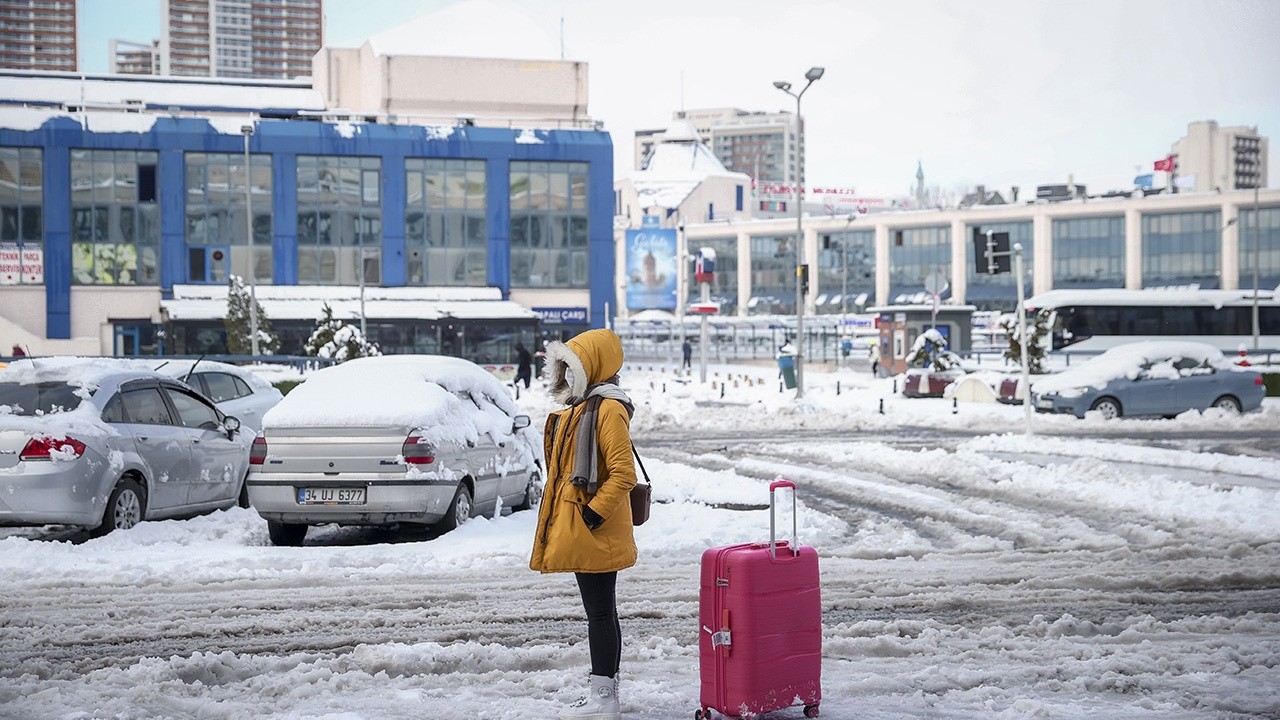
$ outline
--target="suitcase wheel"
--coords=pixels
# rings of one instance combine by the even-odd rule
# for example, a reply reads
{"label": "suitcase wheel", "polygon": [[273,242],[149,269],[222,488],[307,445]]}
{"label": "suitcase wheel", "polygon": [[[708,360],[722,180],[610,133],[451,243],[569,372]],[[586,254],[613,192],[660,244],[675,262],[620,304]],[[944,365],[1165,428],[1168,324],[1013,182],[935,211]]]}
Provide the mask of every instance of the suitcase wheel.
{"label": "suitcase wheel", "polygon": [[699,709],[695,711],[694,716],[695,720],[710,720],[710,710]]}
{"label": "suitcase wheel", "polygon": [[815,704],[816,705],[806,705],[803,712],[804,716],[808,718],[815,718],[819,716],[819,706]]}

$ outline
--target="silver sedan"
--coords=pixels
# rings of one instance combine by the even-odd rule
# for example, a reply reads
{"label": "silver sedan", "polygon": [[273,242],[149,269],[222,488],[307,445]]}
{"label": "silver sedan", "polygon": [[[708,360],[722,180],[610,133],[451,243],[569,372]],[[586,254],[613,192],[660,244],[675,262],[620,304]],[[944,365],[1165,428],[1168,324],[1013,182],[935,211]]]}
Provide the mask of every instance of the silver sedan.
{"label": "silver sedan", "polygon": [[182,517],[247,502],[244,488],[251,437],[239,431],[238,419],[224,416],[207,399],[180,382],[153,372],[127,369],[114,361],[70,358],[16,361],[0,371],[0,487],[0,525],[70,524],[89,527],[100,533],[129,528],[142,520]]}

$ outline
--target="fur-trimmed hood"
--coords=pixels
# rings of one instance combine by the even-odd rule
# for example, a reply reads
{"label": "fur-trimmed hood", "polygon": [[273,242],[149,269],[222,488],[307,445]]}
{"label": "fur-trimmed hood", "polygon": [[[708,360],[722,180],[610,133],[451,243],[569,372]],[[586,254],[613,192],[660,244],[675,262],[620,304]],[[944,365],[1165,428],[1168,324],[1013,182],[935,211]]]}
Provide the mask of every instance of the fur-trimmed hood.
{"label": "fur-trimmed hood", "polygon": [[[546,363],[543,371],[550,382],[550,393],[555,400],[563,404],[572,405],[582,401],[590,386],[612,379],[621,370],[623,362],[623,352],[620,339],[613,331],[606,329],[595,329],[580,334],[565,342],[551,342],[546,347]],[[566,370],[571,378],[566,377]]]}

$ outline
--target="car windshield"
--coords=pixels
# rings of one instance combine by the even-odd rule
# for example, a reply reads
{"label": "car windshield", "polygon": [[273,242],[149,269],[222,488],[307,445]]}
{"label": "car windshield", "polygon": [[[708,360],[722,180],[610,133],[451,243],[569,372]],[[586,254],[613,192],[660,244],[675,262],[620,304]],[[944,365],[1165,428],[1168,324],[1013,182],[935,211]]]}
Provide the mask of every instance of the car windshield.
{"label": "car windshield", "polygon": [[75,393],[81,389],[61,381],[27,384],[8,382],[0,382],[0,408],[6,408],[8,413],[23,416],[33,416],[73,410],[79,406],[82,398]]}

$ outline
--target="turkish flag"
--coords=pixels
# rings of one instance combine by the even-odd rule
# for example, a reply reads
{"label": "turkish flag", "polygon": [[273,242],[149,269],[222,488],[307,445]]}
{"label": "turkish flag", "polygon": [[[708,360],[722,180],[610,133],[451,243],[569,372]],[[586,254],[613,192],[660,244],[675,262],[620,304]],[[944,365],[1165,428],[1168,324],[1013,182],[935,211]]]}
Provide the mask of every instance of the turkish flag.
{"label": "turkish flag", "polygon": [[1174,172],[1175,155],[1170,155],[1165,158],[1154,162],[1154,170],[1157,171]]}

